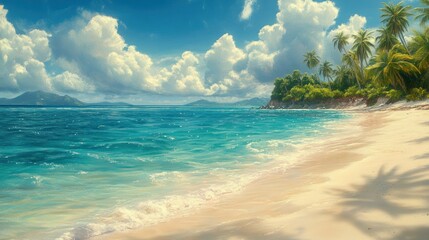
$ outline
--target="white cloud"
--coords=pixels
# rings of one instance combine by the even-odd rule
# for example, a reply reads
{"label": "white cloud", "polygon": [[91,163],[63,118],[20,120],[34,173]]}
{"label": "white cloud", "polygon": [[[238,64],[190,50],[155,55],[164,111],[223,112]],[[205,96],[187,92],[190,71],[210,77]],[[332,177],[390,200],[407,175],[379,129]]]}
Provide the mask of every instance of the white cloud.
{"label": "white cloud", "polygon": [[244,4],[243,9],[240,15],[240,19],[242,20],[246,20],[250,19],[251,16],[253,12],[254,3],[255,4],[257,0],[244,0]]}
{"label": "white cloud", "polygon": [[66,70],[79,75],[95,87],[97,91],[108,93],[135,93],[143,91],[158,92],[160,87],[160,82],[153,78],[151,71],[152,61],[149,56],[138,51],[135,46],[127,45],[122,37],[118,32],[118,20],[111,17],[100,15],[95,15],[89,19],[89,21],[83,25],[79,22],[70,29],[59,33],[54,37],[53,44],[53,48],[56,55],[60,60],[60,64]]}
{"label": "white cloud", "polygon": [[206,63],[205,79],[209,83],[213,83],[220,82],[228,76],[229,72],[233,70],[233,66],[239,61],[245,58],[245,53],[240,49],[236,47],[233,37],[229,34],[225,34],[219,38],[205,54],[204,59]]}
{"label": "white cloud", "polygon": [[337,33],[343,32],[346,35],[350,36],[350,37],[364,27],[367,21],[366,18],[355,14],[349,18],[349,22],[346,24],[341,24],[336,28],[329,32],[328,36],[331,40]]}
{"label": "white cloud", "polygon": [[17,34],[14,27],[7,19],[7,10],[0,5],[0,91],[40,90],[52,90],[49,77],[46,72],[44,63],[50,59],[51,53],[48,44],[49,40],[48,39],[49,35],[45,31],[37,30],[31,31],[28,35],[22,34]]}
{"label": "white cloud", "polygon": [[82,79],[81,79],[79,75],[72,73],[68,71],[65,71],[65,72],[56,76],[52,78],[52,84],[56,90],[61,92],[68,93],[89,93],[93,92],[94,88],[94,86],[90,85]]}
{"label": "white cloud", "polygon": [[213,85],[211,89],[206,89],[204,85],[204,81],[201,76],[199,71],[196,69],[199,64],[199,59],[191,52],[187,51],[182,54],[182,58],[177,61],[171,68],[163,68],[157,78],[163,80],[163,85],[162,92],[165,93],[181,94],[192,95],[211,95],[215,93],[217,89],[216,85]]}

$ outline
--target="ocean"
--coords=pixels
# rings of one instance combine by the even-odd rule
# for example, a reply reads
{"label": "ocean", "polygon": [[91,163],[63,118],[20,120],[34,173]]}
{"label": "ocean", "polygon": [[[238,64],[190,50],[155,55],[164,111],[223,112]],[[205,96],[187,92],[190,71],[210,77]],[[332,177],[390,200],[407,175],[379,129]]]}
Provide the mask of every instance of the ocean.
{"label": "ocean", "polygon": [[189,214],[198,209],[216,202],[230,194],[238,193],[263,172],[275,166],[287,167],[299,162],[298,153],[306,150],[311,142],[332,133],[336,123],[350,116],[342,111],[320,110],[262,110],[246,108],[201,108],[181,106],[133,106],[129,107],[59,108],[51,107],[0,107],[0,239],[87,239],[91,237],[155,224],[177,216]]}

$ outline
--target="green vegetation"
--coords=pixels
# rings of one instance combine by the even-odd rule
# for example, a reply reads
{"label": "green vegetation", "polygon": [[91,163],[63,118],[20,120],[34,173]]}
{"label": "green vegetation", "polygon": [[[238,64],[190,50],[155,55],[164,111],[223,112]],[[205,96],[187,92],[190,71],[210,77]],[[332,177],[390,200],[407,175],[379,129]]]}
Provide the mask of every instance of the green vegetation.
{"label": "green vegetation", "polygon": [[[429,0],[420,0],[424,7],[413,9],[402,2],[396,3],[383,3],[381,10],[381,22],[383,26],[375,32],[363,29],[351,36],[341,32],[336,33],[332,39],[334,47],[342,54],[342,61],[340,65],[336,66],[329,62],[320,58],[315,50],[311,50],[303,56],[304,62],[313,74],[297,71],[275,80],[275,86],[271,96],[272,100],[294,103],[318,103],[331,100],[364,98],[369,105],[376,103],[380,97],[387,98],[389,102],[395,102],[404,99],[411,101],[422,100],[428,98],[429,84],[429,25]],[[414,15],[415,20],[419,20],[424,29],[422,32],[414,32],[410,40],[406,41],[404,34],[409,28],[409,19]]]}

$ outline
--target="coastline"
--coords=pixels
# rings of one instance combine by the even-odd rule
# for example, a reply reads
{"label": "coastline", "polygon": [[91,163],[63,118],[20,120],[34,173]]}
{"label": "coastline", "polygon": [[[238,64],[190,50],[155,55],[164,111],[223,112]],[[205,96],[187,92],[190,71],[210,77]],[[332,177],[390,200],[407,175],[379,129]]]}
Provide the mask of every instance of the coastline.
{"label": "coastline", "polygon": [[[140,229],[98,237],[93,239],[264,239],[320,239],[320,237],[332,239],[344,239],[352,236],[358,239],[401,239],[405,236],[413,236],[418,239],[429,234],[429,154],[426,149],[429,131],[429,112],[422,110],[417,106],[392,105],[376,111],[367,112],[357,111],[355,119],[345,124],[355,125],[349,135],[346,130],[327,138],[323,143],[314,145],[314,153],[307,154],[301,163],[285,171],[279,171],[274,174],[265,175],[248,185],[242,192],[224,199],[212,206],[200,210],[194,214],[173,219],[166,222]],[[422,103],[423,109],[427,109],[427,105]]]}

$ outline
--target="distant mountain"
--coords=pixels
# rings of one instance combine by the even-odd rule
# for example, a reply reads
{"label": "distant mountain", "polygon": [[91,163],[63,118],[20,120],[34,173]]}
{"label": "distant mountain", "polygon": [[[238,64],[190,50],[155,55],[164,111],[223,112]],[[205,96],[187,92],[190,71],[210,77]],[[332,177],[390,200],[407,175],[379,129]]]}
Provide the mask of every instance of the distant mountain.
{"label": "distant mountain", "polygon": [[236,102],[230,103],[224,103],[214,102],[206,100],[200,100],[186,104],[185,106],[204,107],[220,107],[224,106],[229,107],[257,107],[264,106],[268,103],[270,99],[268,98],[251,98],[253,99],[244,100]]}
{"label": "distant mountain", "polygon": [[4,98],[0,99],[0,105],[11,105],[32,106],[83,106],[86,104],[75,98],[71,97],[67,95],[61,96],[57,94],[40,91],[36,91],[32,92],[26,92],[14,98],[10,99],[6,99]]}
{"label": "distant mountain", "polygon": [[97,103],[87,103],[87,105],[92,106],[132,106],[134,105],[124,102],[99,102]]}
{"label": "distant mountain", "polygon": [[36,91],[32,92],[26,92],[20,95],[15,98],[10,99],[4,98],[0,98],[0,105],[25,106],[73,106],[77,107],[88,106],[131,106],[133,105],[123,102],[108,102],[90,103],[86,103],[74,98],[67,95],[63,96],[57,94],[44,92],[45,91]]}
{"label": "distant mountain", "polygon": [[210,107],[222,106],[226,104],[216,103],[218,102],[213,102],[206,100],[200,100],[193,102],[192,102],[184,105],[187,106],[201,106],[205,107],[212,106]]}
{"label": "distant mountain", "polygon": [[270,101],[270,98],[253,98],[251,99],[239,101],[233,104],[237,106],[253,106],[257,107],[264,106]]}

